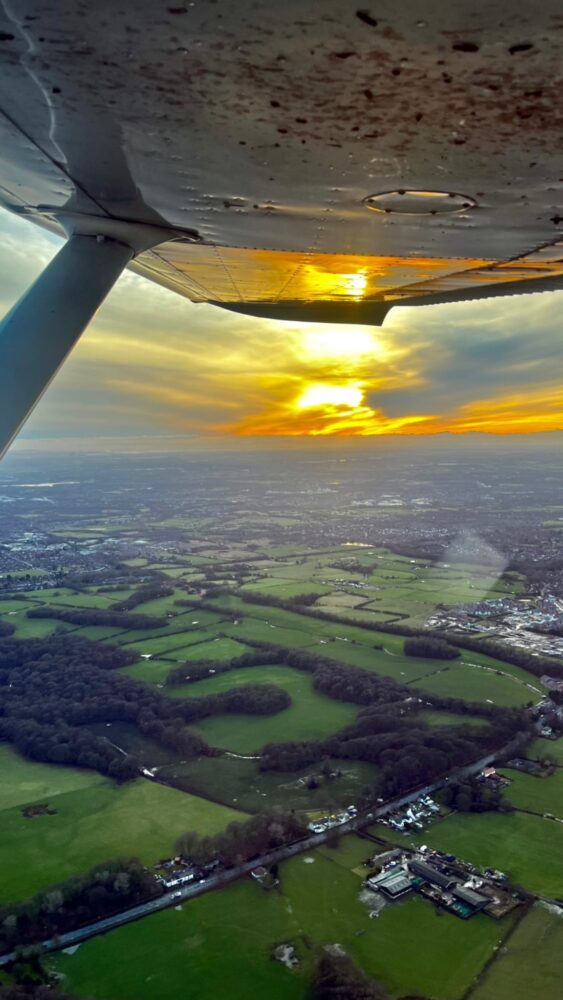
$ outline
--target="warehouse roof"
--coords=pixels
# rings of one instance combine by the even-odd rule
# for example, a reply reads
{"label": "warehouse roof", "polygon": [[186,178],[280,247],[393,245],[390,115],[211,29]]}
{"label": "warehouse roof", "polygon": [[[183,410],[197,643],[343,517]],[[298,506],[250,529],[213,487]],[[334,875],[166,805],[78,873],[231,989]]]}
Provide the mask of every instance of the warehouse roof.
{"label": "warehouse roof", "polygon": [[439,871],[439,870],[423,861],[414,860],[409,863],[409,867],[412,872],[433,883],[443,888],[449,888],[456,883],[454,878]]}
{"label": "warehouse roof", "polygon": [[453,890],[453,895],[467,903],[475,909],[481,909],[490,902],[489,898],[481,895],[473,889],[462,886],[456,886]]}

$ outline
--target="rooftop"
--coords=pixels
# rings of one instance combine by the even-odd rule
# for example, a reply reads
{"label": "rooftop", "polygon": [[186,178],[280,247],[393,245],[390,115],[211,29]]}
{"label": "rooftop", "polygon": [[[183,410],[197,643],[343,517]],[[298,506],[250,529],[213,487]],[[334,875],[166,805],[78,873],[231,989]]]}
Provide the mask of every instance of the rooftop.
{"label": "rooftop", "polygon": [[453,895],[464,902],[468,904],[475,909],[480,909],[486,906],[490,901],[488,898],[480,894],[473,889],[462,886],[456,886],[453,890]]}
{"label": "rooftop", "polygon": [[414,860],[409,863],[409,868],[413,873],[421,876],[428,881],[443,888],[447,888],[453,885],[456,881],[450,876],[444,874],[434,867],[423,861]]}

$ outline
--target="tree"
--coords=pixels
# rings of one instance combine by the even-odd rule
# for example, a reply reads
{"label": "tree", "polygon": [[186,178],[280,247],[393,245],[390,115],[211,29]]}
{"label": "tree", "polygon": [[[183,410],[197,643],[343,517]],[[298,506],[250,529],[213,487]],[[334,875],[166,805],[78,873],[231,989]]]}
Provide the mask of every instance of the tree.
{"label": "tree", "polygon": [[451,644],[442,639],[427,635],[421,635],[410,638],[407,638],[404,643],[404,654],[411,656],[433,658],[446,660],[456,658],[460,656],[460,650]]}
{"label": "tree", "polygon": [[131,885],[131,877],[129,873],[121,871],[117,873],[114,883],[113,882],[114,891],[118,893],[128,893]]}
{"label": "tree", "polygon": [[54,913],[62,907],[64,902],[63,894],[60,889],[56,889],[49,892],[44,896],[43,903],[43,909],[48,913]]}
{"label": "tree", "polygon": [[312,1000],[387,1000],[387,995],[383,988],[375,981],[369,978],[355,966],[352,960],[348,955],[325,951],[317,962],[313,983]]}
{"label": "tree", "polygon": [[327,833],[326,839],[326,843],[329,848],[335,849],[339,846],[340,840],[340,833],[337,827],[331,827]]}

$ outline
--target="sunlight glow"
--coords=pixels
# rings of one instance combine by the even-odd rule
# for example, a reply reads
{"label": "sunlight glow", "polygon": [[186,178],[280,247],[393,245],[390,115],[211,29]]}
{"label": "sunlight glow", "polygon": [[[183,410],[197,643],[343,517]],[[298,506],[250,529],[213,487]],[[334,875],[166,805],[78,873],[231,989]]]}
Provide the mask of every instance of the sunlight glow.
{"label": "sunlight glow", "polygon": [[380,339],[370,329],[357,326],[348,326],[332,327],[303,329],[301,336],[300,350],[308,357],[322,359],[348,359],[353,361],[371,356],[380,359],[386,357],[388,352],[383,346]]}
{"label": "sunlight glow", "polygon": [[296,400],[295,405],[298,409],[314,409],[328,407],[343,407],[349,409],[356,409],[361,405],[363,397],[363,390],[356,385],[347,386],[318,383],[311,383],[304,391],[300,397]]}

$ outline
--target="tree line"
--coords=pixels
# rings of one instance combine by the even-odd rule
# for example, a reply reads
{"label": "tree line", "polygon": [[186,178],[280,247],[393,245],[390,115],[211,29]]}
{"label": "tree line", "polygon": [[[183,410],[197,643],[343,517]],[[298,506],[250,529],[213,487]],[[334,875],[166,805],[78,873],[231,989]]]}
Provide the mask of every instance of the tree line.
{"label": "tree line", "polygon": [[117,858],[97,865],[86,873],[74,876],[37,893],[33,896],[22,901],[0,904],[0,951],[7,952],[62,934],[162,894],[162,888],[154,877],[150,875],[138,860],[130,858]]}
{"label": "tree line", "polygon": [[404,646],[404,653],[408,656],[449,660],[456,658],[460,656],[460,650],[443,639],[427,635],[420,635],[415,637],[405,639]]}
{"label": "tree line", "polygon": [[563,664],[554,658],[540,655],[521,649],[510,647],[497,640],[488,638],[479,639],[469,636],[458,637],[449,633],[444,633],[444,638],[452,644],[478,653],[482,653],[494,658],[520,667],[537,677],[547,675],[558,678],[563,678]]}
{"label": "tree line", "polygon": [[257,814],[242,822],[232,821],[223,832],[213,835],[206,836],[194,831],[189,831],[181,835],[176,842],[176,850],[183,857],[199,866],[204,866],[216,860],[226,867],[232,867],[264,854],[278,847],[306,836],[308,831],[300,818],[293,812],[288,812],[281,809],[272,809],[271,811]]}
{"label": "tree line", "polygon": [[502,786],[497,782],[493,783],[481,780],[476,777],[469,777],[461,780],[449,782],[444,788],[442,793],[444,804],[463,812],[477,812],[496,811],[509,812],[513,810],[511,802],[505,798]]}
{"label": "tree line", "polygon": [[[272,594],[261,593],[257,591],[244,591],[244,603],[276,607],[294,613],[351,627],[355,626],[371,632],[382,633],[382,632],[406,636],[416,636],[420,635],[420,630],[400,624],[388,622],[384,623],[367,622],[362,619],[356,619],[352,617],[345,617],[335,612],[331,612],[323,608],[310,606],[319,598],[319,593],[305,593],[286,599],[277,597]],[[216,605],[208,604],[210,609],[217,611]],[[197,606],[206,606],[204,603]]]}
{"label": "tree line", "polygon": [[75,1000],[69,993],[62,993],[47,984],[40,984],[0,983],[0,1000]]}
{"label": "tree line", "polygon": [[103,722],[128,722],[166,747],[191,755],[213,753],[205,741],[189,729],[189,724],[212,715],[229,713],[272,714],[287,708],[291,701],[286,691],[273,685],[250,685],[196,698],[175,699],[167,698],[148,684],[115,672],[115,668],[123,667],[137,660],[138,654],[107,643],[92,642],[83,638],[61,634],[41,639],[15,640],[9,638],[0,642],[0,739],[11,741],[23,755],[32,759],[91,768],[115,778],[126,780],[139,774],[139,763],[133,756],[126,756],[108,740],[92,732],[87,725]]}
{"label": "tree line", "polygon": [[[361,760],[376,764],[379,770],[378,794],[391,797],[416,786],[429,783],[444,773],[502,747],[519,733],[526,734],[531,723],[523,710],[437,696],[363,669],[343,664],[310,650],[291,649],[251,640],[252,649],[230,661],[203,661],[173,670],[169,676],[170,683],[186,681],[185,669],[194,680],[208,675],[210,671],[225,672],[232,669],[280,663],[312,674],[314,689],[337,700],[364,706],[351,725],[323,740],[277,742],[266,744],[260,751],[260,770],[291,771],[300,770],[330,757]],[[430,708],[454,713],[477,715],[483,719],[483,726],[459,725],[432,728],[420,715],[421,710]]]}
{"label": "tree line", "polygon": [[[519,666],[537,677],[547,674],[554,677],[563,678],[563,665],[552,657],[539,655],[509,646],[495,639],[479,638],[466,634],[462,636],[449,632],[442,632],[439,637],[428,632],[428,638],[436,638],[463,651],[464,649],[484,654],[501,661]],[[310,607],[303,603],[302,597],[287,599],[276,598],[276,596],[247,591],[244,595],[244,603],[272,606],[309,617],[326,620],[349,627],[354,626],[370,632],[391,634],[411,638],[421,639],[420,630],[400,623],[373,623],[357,619],[344,617],[317,607]],[[216,611],[217,605],[210,603],[209,608]]]}
{"label": "tree line", "polygon": [[107,626],[119,628],[124,630],[152,629],[159,629],[170,623],[164,618],[139,614],[132,614],[116,610],[92,608],[76,609],[69,609],[50,606],[29,609],[26,613],[27,618],[40,619],[45,618],[59,620],[78,626]]}
{"label": "tree line", "polygon": [[347,954],[334,950],[324,950],[316,964],[313,980],[311,1000],[388,1000],[388,995],[379,983],[371,979],[355,965],[352,959]]}
{"label": "tree line", "polygon": [[365,761],[378,767],[377,794],[385,798],[392,798],[415,787],[426,785],[451,770],[462,766],[502,747],[521,734],[526,724],[522,712],[499,709],[493,726],[460,725],[431,728],[424,719],[403,713],[402,705],[383,702],[363,709],[353,723],[332,736],[322,740],[267,744],[260,750],[260,770],[291,771],[299,770],[321,761],[327,757]]}
{"label": "tree line", "polygon": [[168,583],[158,580],[146,583],[137,588],[130,596],[113,604],[112,609],[116,611],[129,611],[141,604],[149,601],[171,596],[174,592],[174,588]]}

